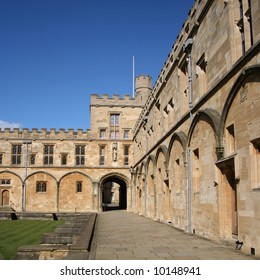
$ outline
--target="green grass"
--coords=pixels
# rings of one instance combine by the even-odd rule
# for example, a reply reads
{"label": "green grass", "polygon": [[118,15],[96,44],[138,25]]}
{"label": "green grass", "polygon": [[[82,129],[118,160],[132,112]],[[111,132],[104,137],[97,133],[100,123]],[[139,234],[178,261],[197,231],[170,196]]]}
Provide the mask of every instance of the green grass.
{"label": "green grass", "polygon": [[55,231],[56,227],[64,223],[64,221],[56,221],[26,220],[0,220],[0,256],[5,259],[12,259],[15,255],[18,248],[23,245],[38,245],[43,237],[43,233]]}

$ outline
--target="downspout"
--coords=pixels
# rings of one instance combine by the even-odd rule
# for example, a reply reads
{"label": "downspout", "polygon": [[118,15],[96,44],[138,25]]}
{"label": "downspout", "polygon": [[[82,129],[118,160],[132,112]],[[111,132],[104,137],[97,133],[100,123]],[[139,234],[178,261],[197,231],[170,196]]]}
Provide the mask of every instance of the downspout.
{"label": "downspout", "polygon": [[[188,66],[187,64],[188,72],[188,85],[189,103],[189,107],[190,123],[192,123],[193,118],[192,111],[193,107],[192,84],[193,83],[192,76],[192,64],[191,51],[193,42],[192,38],[188,38],[183,47],[183,51],[187,54],[187,60]],[[187,203],[188,219],[187,232],[192,233],[192,217],[191,196],[191,189],[192,185],[191,178],[191,153],[189,145],[187,148],[187,174],[188,172],[187,179]]]}
{"label": "downspout", "polygon": [[[146,202],[147,198],[147,176],[148,170],[145,171],[147,171],[145,175],[144,190],[144,216],[146,216],[147,208],[146,210],[147,206],[147,200]],[[146,162],[147,164],[148,152],[148,118],[146,115],[143,119],[144,121],[146,137]],[[147,169],[147,166],[146,167]]]}
{"label": "downspout", "polygon": [[27,145],[26,146],[25,154],[25,158],[24,175],[24,179],[22,187],[22,211],[25,212],[26,210],[26,184],[27,176],[28,160],[28,145],[33,143],[32,142],[32,141],[25,140],[24,142],[23,140],[23,144]]}
{"label": "downspout", "polygon": [[57,187],[56,200],[56,204],[57,212],[59,212],[59,203],[60,189],[60,182],[57,182]]}

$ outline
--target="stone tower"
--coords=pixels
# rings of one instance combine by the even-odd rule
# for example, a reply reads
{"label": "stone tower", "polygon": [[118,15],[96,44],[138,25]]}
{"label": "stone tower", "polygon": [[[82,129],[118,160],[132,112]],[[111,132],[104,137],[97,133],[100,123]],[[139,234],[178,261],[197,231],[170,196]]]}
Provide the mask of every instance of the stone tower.
{"label": "stone tower", "polygon": [[135,82],[136,80],[136,90],[135,94],[136,94],[135,98],[141,103],[145,103],[148,98],[148,97],[152,90],[152,78],[148,75],[139,75],[141,76],[137,76]]}

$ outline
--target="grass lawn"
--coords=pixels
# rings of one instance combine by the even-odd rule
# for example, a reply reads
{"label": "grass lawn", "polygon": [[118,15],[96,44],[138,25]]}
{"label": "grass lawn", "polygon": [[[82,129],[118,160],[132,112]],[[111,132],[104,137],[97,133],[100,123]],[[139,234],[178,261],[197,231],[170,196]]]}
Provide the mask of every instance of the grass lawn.
{"label": "grass lawn", "polygon": [[43,233],[49,232],[53,232],[57,226],[65,223],[62,220],[58,221],[25,220],[24,220],[0,220],[0,258],[7,259],[12,259],[15,255],[18,248],[23,245],[36,245],[40,244],[41,238],[42,240]]}

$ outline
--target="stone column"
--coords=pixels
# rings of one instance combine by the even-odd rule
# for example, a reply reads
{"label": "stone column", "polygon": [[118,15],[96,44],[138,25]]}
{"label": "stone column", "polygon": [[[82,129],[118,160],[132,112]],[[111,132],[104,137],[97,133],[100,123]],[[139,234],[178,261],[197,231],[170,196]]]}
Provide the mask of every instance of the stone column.
{"label": "stone column", "polygon": [[57,186],[56,199],[56,211],[59,212],[59,196],[60,186],[60,182],[57,182]]}
{"label": "stone column", "polygon": [[99,182],[92,182],[92,211],[95,211],[99,212],[100,210],[100,197]]}

